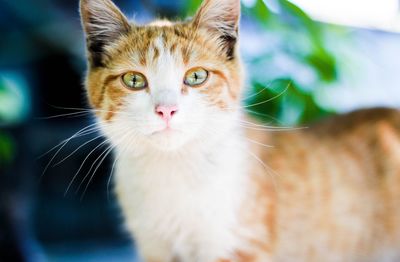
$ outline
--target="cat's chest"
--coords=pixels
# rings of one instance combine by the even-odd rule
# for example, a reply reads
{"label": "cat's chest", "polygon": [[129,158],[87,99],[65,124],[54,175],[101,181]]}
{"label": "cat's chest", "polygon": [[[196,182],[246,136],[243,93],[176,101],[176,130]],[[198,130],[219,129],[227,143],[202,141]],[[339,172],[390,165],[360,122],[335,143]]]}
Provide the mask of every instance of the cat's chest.
{"label": "cat's chest", "polygon": [[[198,167],[193,162],[181,163],[172,163],[168,160],[160,159],[151,164],[147,160],[141,163],[124,160],[120,160],[116,177],[117,181],[116,185],[119,200],[126,218],[126,222],[130,230],[134,232],[135,238],[155,239],[181,257],[189,259],[196,255],[197,261],[204,261],[229,253],[237,244],[234,229],[238,227],[237,214],[241,201],[244,183],[245,168],[239,158],[232,162],[222,161],[230,164],[220,164],[207,160],[197,162]],[[193,252],[199,253],[199,249],[201,254],[193,254]]]}

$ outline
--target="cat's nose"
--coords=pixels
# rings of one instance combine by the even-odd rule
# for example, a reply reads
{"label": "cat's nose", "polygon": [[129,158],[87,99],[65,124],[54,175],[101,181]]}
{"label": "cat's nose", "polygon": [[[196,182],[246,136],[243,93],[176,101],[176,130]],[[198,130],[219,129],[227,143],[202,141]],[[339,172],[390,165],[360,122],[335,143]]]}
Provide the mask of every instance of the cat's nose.
{"label": "cat's nose", "polygon": [[173,115],[178,111],[178,107],[175,105],[167,105],[169,106],[162,105],[158,105],[157,107],[156,105],[155,111],[164,121],[169,122]]}

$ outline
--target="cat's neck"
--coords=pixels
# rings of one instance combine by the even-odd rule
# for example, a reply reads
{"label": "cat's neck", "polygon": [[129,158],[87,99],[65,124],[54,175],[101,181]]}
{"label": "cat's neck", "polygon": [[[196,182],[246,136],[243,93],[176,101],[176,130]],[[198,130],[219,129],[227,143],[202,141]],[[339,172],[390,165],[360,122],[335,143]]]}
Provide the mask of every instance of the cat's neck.
{"label": "cat's neck", "polygon": [[[154,235],[157,240],[161,234],[168,245],[181,247],[178,250],[204,250],[204,254],[196,254],[198,261],[212,261],[220,257],[226,256],[229,251],[240,245],[233,229],[238,229],[240,224],[238,216],[242,202],[246,194],[248,178],[247,176],[248,154],[244,138],[240,129],[234,129],[227,135],[222,136],[216,141],[201,141],[189,144],[180,150],[174,152],[150,151],[144,154],[138,154],[134,155],[124,154],[118,161],[116,177],[116,192],[125,215],[128,228],[135,233],[140,243],[142,236]],[[193,254],[186,254],[182,253],[183,261],[190,261]],[[174,221],[176,227],[170,225]],[[179,244],[176,239],[182,240]]]}

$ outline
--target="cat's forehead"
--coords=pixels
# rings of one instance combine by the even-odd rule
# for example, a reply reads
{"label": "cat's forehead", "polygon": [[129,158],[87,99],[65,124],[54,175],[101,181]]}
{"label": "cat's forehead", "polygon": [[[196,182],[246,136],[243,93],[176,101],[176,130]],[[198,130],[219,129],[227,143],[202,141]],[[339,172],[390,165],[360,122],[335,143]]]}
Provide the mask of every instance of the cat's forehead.
{"label": "cat's forehead", "polygon": [[161,48],[165,49],[173,47],[171,46],[177,47],[178,45],[182,47],[188,44],[192,40],[193,42],[196,37],[196,33],[190,30],[190,25],[182,24],[174,24],[170,22],[164,21],[157,21],[147,26],[137,27],[132,30],[128,39],[128,42],[130,39],[130,44],[137,45],[139,51],[146,51],[151,48]]}
{"label": "cat's forehead", "polygon": [[150,26],[163,27],[173,26],[174,24],[174,23],[168,20],[156,20],[154,21],[149,24]]}
{"label": "cat's forehead", "polygon": [[151,24],[144,26],[137,26],[133,27],[129,35],[123,38],[117,45],[112,46],[109,51],[113,53],[114,62],[120,62],[129,59],[133,66],[147,67],[153,65],[166,56],[172,56],[178,62],[188,65],[192,61],[211,60],[213,59],[209,51],[215,47],[203,37],[198,31],[194,30],[191,24],[183,23],[174,23],[169,21],[161,20],[150,23]]}

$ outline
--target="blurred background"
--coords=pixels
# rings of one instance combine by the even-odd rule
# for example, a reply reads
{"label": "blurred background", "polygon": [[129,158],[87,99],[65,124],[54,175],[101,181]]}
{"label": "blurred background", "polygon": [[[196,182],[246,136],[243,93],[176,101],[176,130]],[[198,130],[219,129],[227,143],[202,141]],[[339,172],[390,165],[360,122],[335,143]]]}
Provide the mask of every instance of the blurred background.
{"label": "blurred background", "polygon": [[[120,212],[114,198],[110,181],[113,162],[100,135],[87,130],[94,121],[88,112],[82,82],[86,65],[83,39],[78,10],[78,0],[0,0],[0,261],[133,261],[136,255],[132,242],[124,231]],[[267,122],[282,125],[306,124],[319,118],[364,107],[383,106],[400,107],[400,0],[242,0],[241,49],[248,71],[247,89],[244,99],[249,113]],[[173,18],[183,18],[194,13],[202,0],[115,0],[116,4],[130,17],[143,24],[158,16]]]}

